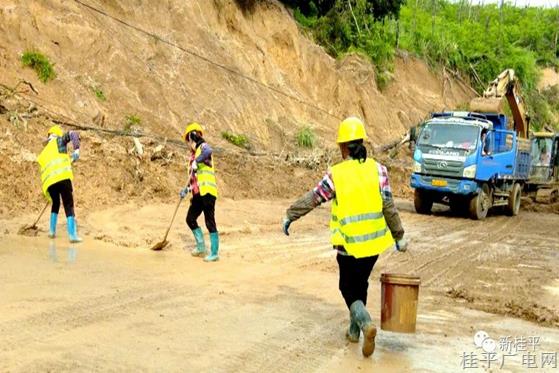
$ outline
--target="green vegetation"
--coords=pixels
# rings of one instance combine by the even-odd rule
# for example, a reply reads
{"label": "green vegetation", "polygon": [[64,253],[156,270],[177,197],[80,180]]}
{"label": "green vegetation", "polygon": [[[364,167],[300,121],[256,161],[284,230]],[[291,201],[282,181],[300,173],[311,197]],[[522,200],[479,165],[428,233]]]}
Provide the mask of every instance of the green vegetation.
{"label": "green vegetation", "polygon": [[557,96],[536,91],[536,87],[541,67],[548,66],[559,68],[559,8],[516,7],[504,3],[502,8],[495,4],[472,5],[466,0],[451,2],[447,0],[409,0],[402,4],[401,0],[386,1],[376,0],[320,0],[310,1],[282,0],[294,9],[294,16],[300,25],[311,33],[315,40],[325,48],[328,53],[335,57],[356,52],[366,55],[375,65],[377,72],[377,85],[382,89],[390,80],[396,50],[401,49],[409,51],[424,59],[434,68],[444,68],[469,79],[479,93],[505,68],[513,68],[522,82],[524,94],[534,126],[550,125],[553,120],[550,111],[558,106]]}
{"label": "green vegetation", "polygon": [[229,142],[239,147],[247,149],[249,148],[249,141],[247,137],[245,135],[241,134],[235,134],[228,131],[224,131],[223,133],[222,131],[222,137]]}
{"label": "green vegetation", "polygon": [[503,70],[509,67],[513,68],[521,79],[525,89],[529,91],[535,88],[538,77],[538,66],[558,65],[559,49],[557,43],[557,33],[559,29],[559,9],[527,8],[519,8],[504,4],[500,9],[495,3],[482,6],[471,6],[465,1],[454,3],[443,1],[420,1],[410,3],[402,8],[401,17],[401,47],[414,52],[430,61],[467,74],[478,89],[482,89]]}
{"label": "green vegetation", "polygon": [[298,131],[296,135],[296,140],[299,147],[313,148],[315,146],[316,140],[316,136],[311,127],[304,127]]}
{"label": "green vegetation", "polygon": [[123,131],[127,133],[131,133],[133,125],[134,126],[139,126],[141,123],[141,119],[139,116],[135,115],[127,115],[125,118],[124,126],[123,127]]}
{"label": "green vegetation", "polygon": [[39,79],[44,83],[55,78],[56,74],[54,70],[54,66],[47,57],[39,52],[35,51],[27,51],[22,54],[21,59],[23,65],[31,68],[35,70]]}
{"label": "green vegetation", "polygon": [[[556,85],[539,92],[535,89],[527,98],[527,106],[529,109],[529,113],[531,117],[531,128],[536,131],[544,130],[544,126],[550,127],[554,127],[559,130],[558,122],[557,124],[556,119],[559,114],[559,90]],[[556,117],[551,113],[555,112],[555,116]]]}
{"label": "green vegetation", "polygon": [[[92,86],[91,88],[93,91],[98,100],[103,101],[103,102],[106,101],[106,97],[103,91],[100,87],[96,86]],[[137,119],[139,119],[138,117]]]}
{"label": "green vegetation", "polygon": [[328,53],[335,57],[342,57],[348,53],[358,53],[367,56],[375,66],[378,86],[382,89],[388,81],[394,67],[393,63],[397,38],[395,26],[403,0],[382,1],[376,0],[329,0],[304,1],[290,0],[283,0],[285,4],[294,8],[294,16],[300,25],[309,30],[319,44],[323,45]]}

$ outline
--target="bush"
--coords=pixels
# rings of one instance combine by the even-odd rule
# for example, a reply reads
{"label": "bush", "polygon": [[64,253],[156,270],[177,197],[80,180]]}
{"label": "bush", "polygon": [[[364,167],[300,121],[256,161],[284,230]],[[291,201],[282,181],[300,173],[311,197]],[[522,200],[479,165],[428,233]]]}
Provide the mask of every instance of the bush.
{"label": "bush", "polygon": [[96,97],[101,101],[106,101],[106,97],[102,89],[98,87],[92,86],[91,88],[93,91]]}
{"label": "bush", "polygon": [[25,51],[21,57],[22,64],[35,70],[37,74],[39,79],[44,83],[50,80],[53,80],[56,76],[53,64],[51,64],[48,58],[42,54],[36,51]]}
{"label": "bush", "polygon": [[304,27],[308,28],[312,28],[316,25],[317,21],[317,17],[315,16],[306,16],[301,12],[299,8],[294,9],[294,17],[297,22]]}
{"label": "bush", "polygon": [[141,119],[139,116],[135,115],[127,115],[125,118],[124,126],[123,128],[124,132],[129,133],[132,131],[132,127],[135,126],[139,126],[141,123]]}
{"label": "bush", "polygon": [[229,142],[239,147],[247,149],[249,148],[249,143],[248,139],[245,135],[241,134],[234,134],[228,131],[224,131],[223,133],[222,131],[222,137]]}
{"label": "bush", "polygon": [[311,128],[307,126],[308,127],[302,127],[296,135],[296,140],[298,147],[312,148],[315,146],[316,140],[316,136]]}
{"label": "bush", "polygon": [[530,128],[536,131],[542,130],[545,127],[557,128],[558,123],[555,123],[552,112],[555,108],[553,106],[553,100],[548,97],[544,94],[541,94],[537,91],[531,91],[526,97],[526,101],[530,117]]}

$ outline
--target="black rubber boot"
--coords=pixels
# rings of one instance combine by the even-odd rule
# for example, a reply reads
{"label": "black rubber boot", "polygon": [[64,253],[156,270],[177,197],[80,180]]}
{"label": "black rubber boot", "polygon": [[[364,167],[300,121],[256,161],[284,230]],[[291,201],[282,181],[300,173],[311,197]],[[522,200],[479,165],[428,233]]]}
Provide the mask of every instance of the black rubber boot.
{"label": "black rubber boot", "polygon": [[346,337],[350,342],[354,343],[358,343],[359,341],[360,332],[361,332],[359,327],[357,324],[354,320],[350,312],[350,324],[346,333]]}
{"label": "black rubber boot", "polygon": [[377,331],[376,327],[372,322],[371,318],[362,301],[358,300],[351,304],[350,309],[351,316],[360,329],[363,333],[364,339],[362,348],[362,352],[365,357],[372,355],[375,349],[375,339]]}

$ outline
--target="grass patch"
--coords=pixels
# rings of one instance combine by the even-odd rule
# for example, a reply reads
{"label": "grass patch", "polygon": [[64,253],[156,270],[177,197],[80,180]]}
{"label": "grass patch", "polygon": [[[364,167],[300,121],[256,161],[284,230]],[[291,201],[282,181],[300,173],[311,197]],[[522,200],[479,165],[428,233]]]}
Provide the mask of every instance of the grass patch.
{"label": "grass patch", "polygon": [[54,70],[54,66],[47,57],[39,52],[35,51],[25,51],[21,57],[22,64],[35,70],[39,79],[44,83],[55,78],[56,74]]}
{"label": "grass patch", "polygon": [[241,134],[235,134],[228,131],[224,131],[223,133],[222,131],[222,137],[229,142],[239,147],[247,149],[249,148],[249,143],[248,139],[245,135]]}
{"label": "grass patch", "polygon": [[126,115],[123,129],[126,133],[130,133],[132,131],[132,127],[135,126],[139,126],[141,123],[141,119],[139,116],[135,115]]}
{"label": "grass patch", "polygon": [[106,101],[106,97],[102,89],[99,87],[92,86],[91,88],[95,95],[98,100],[103,102]]}
{"label": "grass patch", "polygon": [[306,126],[299,130],[296,135],[296,140],[298,147],[312,148],[315,146],[316,142],[316,136],[314,132],[310,127]]}

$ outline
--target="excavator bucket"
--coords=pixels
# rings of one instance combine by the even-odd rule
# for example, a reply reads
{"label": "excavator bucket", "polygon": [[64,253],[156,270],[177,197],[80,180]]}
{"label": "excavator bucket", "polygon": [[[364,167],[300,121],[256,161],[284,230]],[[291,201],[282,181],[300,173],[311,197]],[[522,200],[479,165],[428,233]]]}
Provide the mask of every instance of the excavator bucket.
{"label": "excavator bucket", "polygon": [[469,104],[469,110],[473,112],[484,113],[503,113],[504,108],[503,107],[503,102],[502,98],[496,98],[478,97],[471,100]]}

